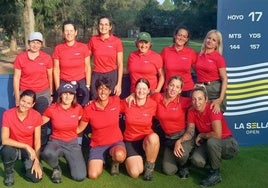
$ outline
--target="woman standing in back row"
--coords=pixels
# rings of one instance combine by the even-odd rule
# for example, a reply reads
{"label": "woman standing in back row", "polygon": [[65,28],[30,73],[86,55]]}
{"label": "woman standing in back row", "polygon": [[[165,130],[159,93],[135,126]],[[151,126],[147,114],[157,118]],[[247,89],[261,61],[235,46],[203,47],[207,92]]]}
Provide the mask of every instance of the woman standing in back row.
{"label": "woman standing in back row", "polygon": [[93,62],[94,66],[92,74],[91,89],[91,99],[97,99],[97,92],[95,86],[95,82],[102,77],[106,77],[112,81],[111,86],[112,94],[120,96],[122,90],[121,85],[122,85],[123,69],[123,48],[122,41],[117,37],[110,33],[113,27],[111,18],[107,16],[99,17],[98,24],[98,33],[100,34],[91,37],[88,43],[89,52],[91,57],[95,60]]}
{"label": "woman standing in back row", "polygon": [[188,97],[190,97],[190,93],[194,86],[194,82],[192,78],[191,71],[191,69],[196,62],[197,54],[193,49],[187,46],[187,44],[189,40],[189,32],[186,28],[182,27],[177,27],[175,30],[173,38],[173,45],[169,46],[166,47],[162,50],[161,55],[163,59],[165,74],[165,86],[167,86],[167,83],[172,76],[178,75],[182,76],[183,82],[183,86],[181,94],[181,96]]}
{"label": "woman standing in back row", "polygon": [[201,84],[205,85],[208,93],[208,100],[212,101],[211,106],[214,110],[216,112],[222,111],[223,113],[226,109],[226,98],[225,93],[226,95],[227,82],[226,63],[224,58],[222,55],[223,46],[222,43],[222,37],[221,33],[217,30],[210,30],[207,34],[202,45],[200,54],[198,56],[197,61],[195,66],[195,70],[197,75],[197,82]]}
{"label": "woman standing in back row", "polygon": [[128,64],[127,66],[130,77],[131,83],[131,92],[132,94],[135,90],[135,85],[138,79],[143,78],[147,79],[148,80],[150,84],[150,88],[149,88],[151,93],[160,92],[164,83],[164,77],[163,62],[161,56],[156,52],[151,49],[152,45],[151,35],[149,33],[145,32],[140,32],[136,40],[136,44],[137,50],[130,53],[128,59]]}
{"label": "woman standing in back row", "polygon": [[[15,99],[16,106],[20,105],[19,104],[20,98],[20,94],[24,91],[28,89],[33,90],[36,94],[36,101],[34,104],[34,109],[38,111],[41,115],[45,111],[46,107],[51,103],[51,96],[53,93],[53,81],[52,70],[53,66],[52,59],[49,54],[46,53],[41,50],[43,42],[43,35],[39,32],[32,32],[29,36],[28,42],[29,46],[28,50],[22,53],[17,56],[14,62],[14,71],[13,84]],[[47,133],[47,124],[41,127],[41,144],[43,147],[46,143],[48,138]]]}
{"label": "woman standing in back row", "polygon": [[63,23],[62,30],[64,37],[65,41],[55,47],[53,54],[54,63],[54,67],[53,71],[54,77],[55,89],[57,90],[61,84],[72,82],[71,83],[76,86],[77,91],[77,99],[80,105],[84,106],[88,103],[89,99],[89,93],[91,77],[91,73],[90,60],[88,50],[86,45],[80,42],[76,41],[76,37],[78,32],[75,23],[72,21],[68,20]]}

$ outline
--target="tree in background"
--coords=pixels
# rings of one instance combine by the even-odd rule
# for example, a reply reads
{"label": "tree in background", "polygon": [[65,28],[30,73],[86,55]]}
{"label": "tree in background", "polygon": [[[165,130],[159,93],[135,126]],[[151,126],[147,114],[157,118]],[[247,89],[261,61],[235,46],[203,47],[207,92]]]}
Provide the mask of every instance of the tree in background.
{"label": "tree in background", "polygon": [[27,50],[28,46],[28,37],[30,33],[34,31],[35,19],[32,6],[32,0],[25,0],[24,3],[23,18],[23,22],[25,38],[25,47]]}
{"label": "tree in background", "polygon": [[150,33],[155,37],[159,37],[172,36],[174,28],[179,25],[184,25],[188,27],[192,34],[192,38],[203,38],[206,32],[211,29],[216,28],[217,12],[217,0],[165,0],[161,6],[157,0],[68,0],[0,0],[0,27],[3,27],[10,39],[10,46],[12,46],[12,50],[16,50],[16,39],[23,36],[27,45],[27,35],[33,30],[40,31],[47,40],[44,44],[53,47],[63,39],[61,29],[63,21],[70,19],[76,22],[78,26],[78,40],[87,42],[91,35],[96,34],[97,30],[97,21],[100,16],[107,15],[112,17],[115,25],[114,29],[114,33],[120,37],[127,37],[130,30],[135,30],[146,31]]}
{"label": "tree in background", "polygon": [[0,3],[0,10],[1,14],[0,19],[0,27],[3,27],[5,32],[7,35],[9,39],[10,50],[13,51],[17,51],[17,37],[22,33],[19,33],[19,29],[21,26],[22,21],[21,19],[23,4],[20,4],[18,1],[14,0],[1,0]]}

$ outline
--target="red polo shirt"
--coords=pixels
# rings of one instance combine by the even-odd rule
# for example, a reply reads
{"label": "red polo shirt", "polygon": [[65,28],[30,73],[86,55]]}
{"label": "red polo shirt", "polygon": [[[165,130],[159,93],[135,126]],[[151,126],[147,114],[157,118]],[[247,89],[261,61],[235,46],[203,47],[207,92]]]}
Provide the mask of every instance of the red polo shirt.
{"label": "red polo shirt", "polygon": [[88,48],[87,48],[86,44],[82,43],[76,41],[74,45],[73,46],[69,46],[65,43],[60,44],[55,47],[53,54],[53,58],[59,60],[60,72],[60,79],[67,81],[77,81],[82,79],[86,77],[85,72],[85,58],[89,56]]}
{"label": "red polo shirt", "polygon": [[83,112],[83,111],[82,107],[78,104],[74,107],[70,107],[69,109],[63,109],[61,105],[59,103],[55,103],[51,105],[45,110],[45,111],[43,115],[51,119],[52,125],[52,133],[51,138],[53,138],[67,142],[73,140],[77,138],[77,129],[79,121],[79,117],[81,117]]}
{"label": "red polo shirt", "polygon": [[157,103],[157,109],[156,118],[158,119],[165,134],[170,134],[174,133],[179,132],[186,128],[186,119],[185,121],[186,116],[186,112],[189,107],[191,104],[191,100],[188,98],[182,97],[176,98],[172,101],[166,106],[164,102],[164,94],[162,93],[156,93],[151,96]]}
{"label": "red polo shirt", "polygon": [[191,71],[192,66],[196,63],[197,55],[197,53],[192,49],[186,46],[181,50],[177,51],[174,46],[169,46],[164,48],[161,53],[162,58],[163,58],[165,73],[165,86],[166,86],[169,79],[171,77],[175,75],[180,75],[183,79],[183,91],[185,91],[192,90],[194,86],[194,83],[192,78]]}
{"label": "red polo shirt", "polygon": [[131,53],[130,54],[128,58],[128,71],[130,76],[131,84],[131,92],[135,92],[135,85],[136,81],[140,78],[145,78],[149,81],[151,90],[155,90],[157,86],[158,82],[158,70],[163,67],[163,62],[161,57],[157,52],[150,50],[145,54],[141,54],[138,50]]}
{"label": "red polo shirt", "polygon": [[145,104],[141,106],[136,105],[133,102],[129,108],[128,105],[125,100],[121,100],[121,110],[125,115],[125,123],[126,125],[124,133],[124,140],[129,141],[135,141],[143,139],[146,136],[154,132],[152,129],[152,119],[156,114],[156,102],[148,97]]}
{"label": "red polo shirt", "polygon": [[92,147],[99,146],[109,145],[119,141],[123,141],[123,138],[121,130],[119,126],[120,101],[120,98],[117,96],[113,96],[109,97],[109,102],[105,109],[103,110],[99,108],[95,105],[96,100],[95,100],[89,104],[84,108],[84,113],[82,117],[82,121],[88,122],[92,128],[92,131],[91,144],[90,144]]}
{"label": "red polo shirt", "polygon": [[93,71],[103,73],[112,71],[116,69],[117,69],[117,55],[119,52],[123,52],[123,47],[121,39],[111,34],[110,37],[104,40],[101,39],[100,35],[96,35],[91,37],[88,43],[88,47],[90,55],[94,57],[94,67]]}
{"label": "red polo shirt", "polygon": [[224,57],[216,51],[213,51],[215,52],[204,54],[206,53],[199,55],[198,56],[195,69],[197,76],[197,82],[206,82],[213,81],[221,79],[219,72],[219,69],[222,68],[226,68],[226,65]]}
{"label": "red polo shirt", "polygon": [[29,59],[27,50],[17,56],[14,62],[14,68],[20,70],[21,70],[21,75],[19,89],[22,90],[30,89],[36,92],[39,92],[49,88],[49,83],[48,78],[47,69],[51,69],[53,66],[52,60],[50,56],[46,53],[42,51],[40,51],[39,56],[38,56],[33,60]]}
{"label": "red polo shirt", "polygon": [[222,124],[222,138],[225,138],[232,135],[232,133],[228,126],[226,121],[222,113],[214,113],[210,107],[211,104],[207,102],[204,112],[200,113],[193,108],[190,109],[188,113],[188,122],[191,123],[195,124],[195,126],[200,133],[207,133],[213,131],[212,124],[212,122],[216,120],[220,120]]}
{"label": "red polo shirt", "polygon": [[15,107],[8,110],[7,110],[3,113],[2,126],[5,127],[9,128],[10,134],[10,138],[14,140],[28,145],[34,148],[34,136],[35,128],[42,125],[42,119],[40,113],[36,111],[33,109],[29,109],[29,111],[27,117],[22,121],[18,118],[17,113],[17,107]]}

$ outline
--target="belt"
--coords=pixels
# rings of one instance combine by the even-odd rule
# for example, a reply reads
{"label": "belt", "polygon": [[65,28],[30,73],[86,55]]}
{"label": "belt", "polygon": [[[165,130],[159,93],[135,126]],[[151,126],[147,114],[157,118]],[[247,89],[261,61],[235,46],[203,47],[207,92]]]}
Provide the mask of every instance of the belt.
{"label": "belt", "polygon": [[197,84],[210,85],[217,83],[221,83],[221,80],[220,79],[218,80],[211,81],[207,82],[202,82]]}

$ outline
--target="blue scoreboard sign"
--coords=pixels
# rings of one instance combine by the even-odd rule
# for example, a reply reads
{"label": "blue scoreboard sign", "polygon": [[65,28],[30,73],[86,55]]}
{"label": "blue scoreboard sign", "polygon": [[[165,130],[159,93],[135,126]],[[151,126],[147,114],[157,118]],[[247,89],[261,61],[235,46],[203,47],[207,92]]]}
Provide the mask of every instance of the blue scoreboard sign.
{"label": "blue scoreboard sign", "polygon": [[228,85],[227,90],[227,110],[224,114],[235,136],[241,145],[253,145],[268,144],[268,26],[268,0],[218,0],[218,30],[222,32],[223,38],[224,50],[223,54],[226,60],[227,64]]}

